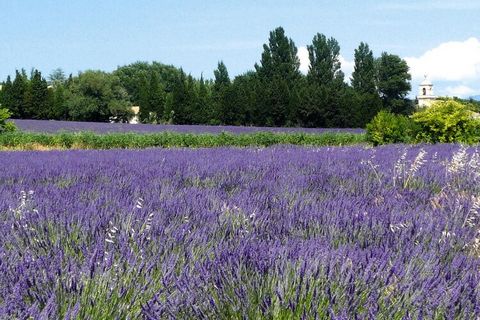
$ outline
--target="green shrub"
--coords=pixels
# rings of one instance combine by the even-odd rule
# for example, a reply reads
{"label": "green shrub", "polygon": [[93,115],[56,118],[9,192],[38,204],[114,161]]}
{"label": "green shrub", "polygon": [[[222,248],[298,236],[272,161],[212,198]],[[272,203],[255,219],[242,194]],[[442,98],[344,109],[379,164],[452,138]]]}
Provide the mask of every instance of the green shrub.
{"label": "green shrub", "polygon": [[414,142],[419,129],[419,127],[408,117],[401,115],[397,115],[382,109],[367,125],[367,140],[376,145],[392,143],[410,143]]}
{"label": "green shrub", "polygon": [[0,108],[0,133],[5,132],[11,132],[16,130],[16,128],[15,124],[11,122],[7,122],[6,120],[10,118],[11,114],[10,113],[7,109],[4,109]]}
{"label": "green shrub", "polygon": [[339,146],[366,143],[365,134],[361,134],[342,132],[329,132],[316,134],[298,133],[282,133],[260,132],[241,134],[222,133],[218,134],[200,134],[169,132],[164,132],[149,134],[121,133],[98,134],[91,132],[80,132],[76,133],[64,132],[55,134],[23,132],[19,131],[0,135],[0,149],[27,149],[35,147],[57,149],[107,149],[118,148],[125,149],[129,148],[174,147],[191,147],[195,148],[212,147],[245,147],[250,146],[265,147],[278,144],[285,144],[311,146]]}
{"label": "green shrub", "polygon": [[445,101],[439,101],[424,110],[414,113],[412,117],[413,121],[420,126],[420,131],[417,136],[417,140],[433,143],[447,143],[451,142],[476,143],[480,142],[480,120],[474,118],[474,113],[468,109],[466,105],[454,100],[447,100]]}

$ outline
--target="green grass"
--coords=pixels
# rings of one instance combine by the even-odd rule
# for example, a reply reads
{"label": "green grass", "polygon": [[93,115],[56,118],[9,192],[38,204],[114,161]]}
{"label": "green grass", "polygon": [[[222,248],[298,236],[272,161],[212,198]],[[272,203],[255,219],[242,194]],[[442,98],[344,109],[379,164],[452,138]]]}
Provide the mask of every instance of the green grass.
{"label": "green grass", "polygon": [[0,150],[41,150],[64,149],[139,149],[157,147],[163,148],[180,147],[202,148],[209,147],[244,147],[251,146],[264,147],[281,144],[308,146],[341,146],[367,143],[366,134],[343,133],[333,132],[316,134],[296,133],[280,133],[262,132],[242,134],[232,134],[224,132],[217,134],[200,134],[165,132],[150,134],[121,133],[99,134],[90,132],[70,133],[66,132],[53,134],[41,133],[18,132],[4,133],[0,135]]}

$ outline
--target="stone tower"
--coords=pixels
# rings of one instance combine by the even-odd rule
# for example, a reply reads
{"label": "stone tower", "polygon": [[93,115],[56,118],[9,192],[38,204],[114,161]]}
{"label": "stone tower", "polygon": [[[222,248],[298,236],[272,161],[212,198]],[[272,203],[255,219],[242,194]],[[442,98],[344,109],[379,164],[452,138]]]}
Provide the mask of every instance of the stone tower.
{"label": "stone tower", "polygon": [[423,81],[419,86],[419,92],[417,97],[418,101],[418,106],[419,108],[428,107],[432,105],[435,101],[437,97],[434,94],[433,89],[433,85],[426,75],[425,76]]}

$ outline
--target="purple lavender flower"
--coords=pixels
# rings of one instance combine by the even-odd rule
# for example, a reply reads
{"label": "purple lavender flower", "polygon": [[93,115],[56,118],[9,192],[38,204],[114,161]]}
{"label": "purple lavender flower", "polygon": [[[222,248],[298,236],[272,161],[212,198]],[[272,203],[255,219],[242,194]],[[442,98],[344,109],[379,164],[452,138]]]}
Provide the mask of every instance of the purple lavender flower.
{"label": "purple lavender flower", "polygon": [[354,147],[315,148],[283,147],[256,149],[198,149],[23,152],[0,152],[0,307],[0,318],[160,318],[251,319],[280,317],[298,319],[341,319],[393,317],[400,318],[478,318],[480,314],[480,228],[478,200],[480,189],[480,160],[477,149],[451,145],[411,146],[394,145],[376,148]]}

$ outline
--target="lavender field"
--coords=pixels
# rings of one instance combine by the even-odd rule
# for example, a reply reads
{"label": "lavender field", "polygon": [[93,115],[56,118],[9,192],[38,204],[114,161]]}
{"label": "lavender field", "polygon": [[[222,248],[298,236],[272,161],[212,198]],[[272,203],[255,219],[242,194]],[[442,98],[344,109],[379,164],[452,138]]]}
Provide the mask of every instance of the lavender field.
{"label": "lavender field", "polygon": [[235,134],[262,132],[293,132],[316,133],[335,132],[358,133],[364,133],[364,129],[344,129],[330,128],[326,129],[320,128],[290,128],[268,127],[221,126],[195,125],[165,125],[143,124],[133,124],[111,123],[89,122],[61,121],[35,120],[19,120],[12,120],[20,130],[32,132],[55,133],[64,131],[73,132],[82,132],[89,131],[97,133],[131,132],[142,133],[153,133],[167,131],[186,133],[216,133],[227,132]]}
{"label": "lavender field", "polygon": [[480,158],[478,150],[454,145],[410,146],[396,145],[378,148],[354,147],[316,148],[284,147],[257,149],[198,149],[23,152],[0,153],[0,307],[0,319],[304,319],[474,319],[480,316]]}

